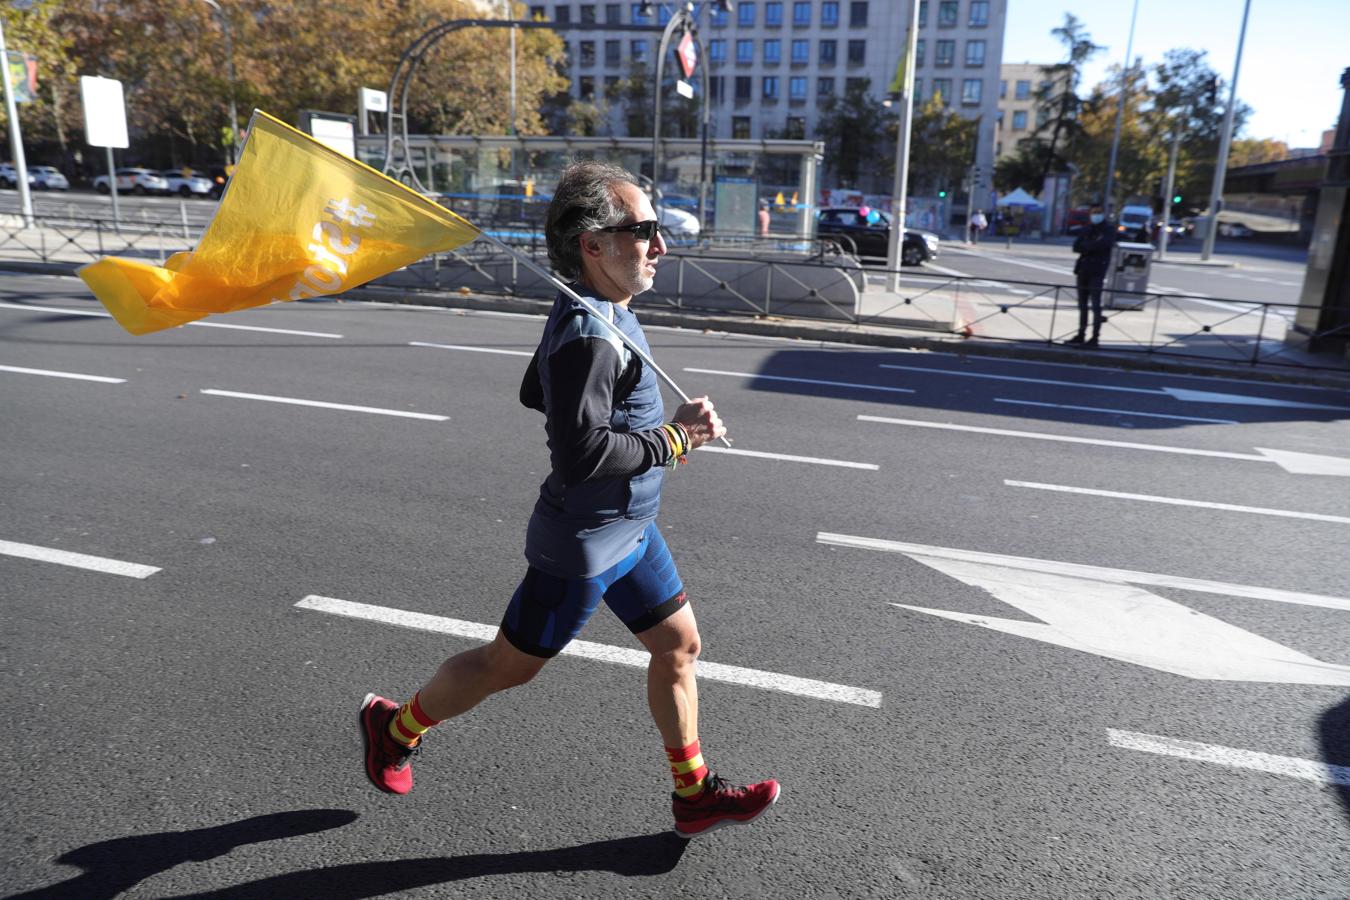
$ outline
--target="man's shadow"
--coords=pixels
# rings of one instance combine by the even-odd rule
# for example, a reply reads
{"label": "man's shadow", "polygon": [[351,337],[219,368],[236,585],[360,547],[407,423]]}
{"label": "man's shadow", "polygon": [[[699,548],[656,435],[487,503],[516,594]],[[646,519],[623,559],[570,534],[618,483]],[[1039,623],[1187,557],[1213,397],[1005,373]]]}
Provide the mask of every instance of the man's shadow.
{"label": "man's shadow", "polygon": [[1350,696],[1340,703],[1326,710],[1319,718],[1319,736],[1323,760],[1330,767],[1337,767],[1334,771],[1343,776],[1335,784],[1348,825],[1350,823]]}
{"label": "man's shadow", "polygon": [[[488,875],[533,872],[576,873],[586,871],[608,871],[627,877],[660,875],[674,870],[688,843],[667,830],[653,834],[539,851],[363,862],[283,874],[239,885],[185,896],[196,898],[234,898],[321,897],[342,900],[373,897],[396,891]],[[64,882],[12,896],[7,900],[110,900],[148,878],[186,862],[203,861],[222,856],[241,845],[298,836],[349,825],[358,815],[350,810],[319,809],[269,814],[209,828],[126,837],[92,844],[62,855],[56,862],[79,867],[85,872]]]}
{"label": "man's shadow", "polygon": [[316,809],[275,813],[202,829],[131,836],[100,842],[73,850],[58,857],[57,862],[84,869],[82,874],[61,883],[12,896],[8,900],[57,900],[61,898],[86,898],[90,900],[113,898],[144,880],[186,862],[209,860],[227,854],[238,846],[308,834],[348,825],[359,817],[350,810]]}
{"label": "man's shadow", "polygon": [[321,869],[292,872],[226,888],[180,896],[173,900],[274,900],[279,897],[322,897],[326,900],[361,900],[400,891],[477,877],[532,872],[566,875],[588,871],[607,871],[625,877],[656,876],[674,870],[689,843],[669,831],[546,850],[507,853],[387,860],[340,865]]}

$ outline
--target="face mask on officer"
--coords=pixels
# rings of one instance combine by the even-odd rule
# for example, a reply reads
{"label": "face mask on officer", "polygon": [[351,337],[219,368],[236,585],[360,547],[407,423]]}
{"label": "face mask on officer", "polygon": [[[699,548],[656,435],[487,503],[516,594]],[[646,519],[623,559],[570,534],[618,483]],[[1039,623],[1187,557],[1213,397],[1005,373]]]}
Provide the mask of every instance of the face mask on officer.
{"label": "face mask on officer", "polygon": [[1100,213],[1092,213],[1089,217],[1092,224],[1101,224],[1104,220],[1104,215]]}

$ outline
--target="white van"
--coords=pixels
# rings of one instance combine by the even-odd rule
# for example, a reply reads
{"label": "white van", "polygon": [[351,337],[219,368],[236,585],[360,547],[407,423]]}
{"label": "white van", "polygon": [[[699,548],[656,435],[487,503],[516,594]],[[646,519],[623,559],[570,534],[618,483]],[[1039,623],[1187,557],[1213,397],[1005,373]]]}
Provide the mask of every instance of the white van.
{"label": "white van", "polygon": [[1121,209],[1118,221],[1118,230],[1121,239],[1142,243],[1147,243],[1151,242],[1153,213],[1150,206],[1131,206],[1127,205]]}

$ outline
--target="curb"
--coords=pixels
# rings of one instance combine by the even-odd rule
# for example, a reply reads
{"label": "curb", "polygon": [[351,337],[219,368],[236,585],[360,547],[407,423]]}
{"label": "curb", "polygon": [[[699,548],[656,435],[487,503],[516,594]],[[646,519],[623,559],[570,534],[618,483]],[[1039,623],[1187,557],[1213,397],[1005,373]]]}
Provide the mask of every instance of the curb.
{"label": "curb", "polygon": [[[1259,382],[1308,385],[1350,390],[1350,371],[1289,369],[1273,371],[1219,362],[1113,353],[1110,349],[1093,351],[1075,350],[1040,343],[998,341],[950,334],[762,316],[731,316],[664,310],[638,305],[645,324],[731,334],[747,334],[832,344],[923,350],[959,356],[1003,358],[1040,362],[1084,364],[1131,371],[1169,372],[1181,375],[1217,376]],[[506,312],[546,316],[553,300],[451,292],[421,293],[404,289],[367,285],[342,294],[345,299],[464,310]],[[0,270],[34,274],[75,274],[79,264],[0,261]]]}

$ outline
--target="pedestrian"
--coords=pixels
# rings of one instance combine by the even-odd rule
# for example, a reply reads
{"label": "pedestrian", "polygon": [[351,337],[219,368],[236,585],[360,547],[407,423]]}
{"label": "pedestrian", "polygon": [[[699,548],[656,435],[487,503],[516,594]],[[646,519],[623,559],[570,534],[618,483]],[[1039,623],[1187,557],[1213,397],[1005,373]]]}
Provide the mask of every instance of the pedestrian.
{"label": "pedestrian", "polygon": [[980,239],[981,233],[988,225],[988,221],[982,209],[977,209],[972,216],[970,223],[973,243],[978,244]]}
{"label": "pedestrian", "polygon": [[761,201],[759,205],[758,216],[757,215],[759,235],[765,237],[769,236],[770,220],[769,204],[765,201]]}
{"label": "pedestrian", "polygon": [[[700,650],[700,635],[681,580],[655,521],[664,477],[694,449],[725,434],[724,424],[706,396],[681,404],[666,421],[655,372],[578,303],[559,292],[519,391],[522,404],[543,412],[551,465],[526,530],[524,552],[528,566],[492,642],[449,658],[412,698],[402,705],[370,693],[359,710],[367,776],[379,790],[404,795],[413,787],[410,759],[428,728],[465,712],[494,693],[527,683],[578,634],[602,599],[651,654],[647,675],[648,708],[662,739],[674,784],[672,803],[676,834],[687,839],[721,826],[750,822],[777,800],[780,788],[774,779],[739,788],[716,776],[705,762],[699,738],[695,662]],[[615,165],[584,160],[567,167],[557,185],[546,218],[546,243],[553,268],[644,353],[649,347],[629,301],[652,287],[659,259],[667,252],[653,208],[632,174]]]}
{"label": "pedestrian", "polygon": [[[1097,348],[1102,324],[1102,294],[1105,278],[1109,269],[1117,234],[1114,223],[1107,219],[1102,206],[1096,205],[1089,208],[1089,226],[1074,240],[1073,251],[1079,255],[1073,270],[1076,276],[1079,322],[1077,334],[1064,343],[1070,345],[1079,345],[1089,348]],[[1089,304],[1092,311],[1092,337],[1086,338]]]}

